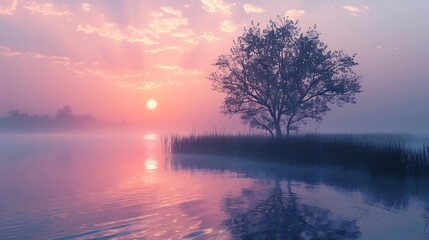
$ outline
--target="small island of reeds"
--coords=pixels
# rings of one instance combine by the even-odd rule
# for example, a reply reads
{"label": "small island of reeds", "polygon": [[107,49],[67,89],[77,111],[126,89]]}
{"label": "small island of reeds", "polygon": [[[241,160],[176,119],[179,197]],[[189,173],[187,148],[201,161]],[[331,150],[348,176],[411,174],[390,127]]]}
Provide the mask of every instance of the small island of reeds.
{"label": "small island of reeds", "polygon": [[266,136],[244,135],[231,135],[215,134],[203,135],[194,134],[187,136],[172,135],[168,138],[172,154],[199,154],[250,159],[255,160],[314,166],[326,165],[349,169],[357,169],[367,171],[373,176],[383,176],[399,178],[411,177],[416,178],[429,178],[429,144],[423,145],[418,148],[411,148],[399,141],[392,141],[381,144],[369,141],[364,138],[357,139],[352,136],[340,135],[336,136],[304,135],[291,136],[279,139]]}

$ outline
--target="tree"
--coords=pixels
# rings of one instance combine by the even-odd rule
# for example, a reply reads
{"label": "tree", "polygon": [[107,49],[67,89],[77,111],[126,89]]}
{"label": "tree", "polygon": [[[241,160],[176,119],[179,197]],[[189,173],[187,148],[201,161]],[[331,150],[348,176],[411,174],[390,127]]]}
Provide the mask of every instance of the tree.
{"label": "tree", "polygon": [[277,21],[270,21],[265,29],[261,29],[259,25],[252,22],[250,28],[244,30],[244,34],[235,41],[228,55],[220,55],[214,65],[218,69],[209,76],[214,90],[226,94],[223,104],[223,113],[230,115],[239,114],[243,122],[255,128],[266,130],[273,136],[281,137],[285,129],[287,137],[294,130],[298,130],[299,124],[304,124],[311,119],[318,121],[322,120],[322,116],[330,109],[329,105],[334,104],[341,106],[345,103],[355,103],[355,94],[361,92],[359,78],[352,69],[357,64],[354,59],[356,54],[349,56],[342,51],[329,51],[327,45],[320,40],[320,36],[315,27],[304,32],[298,27],[297,23],[287,18],[278,17]]}

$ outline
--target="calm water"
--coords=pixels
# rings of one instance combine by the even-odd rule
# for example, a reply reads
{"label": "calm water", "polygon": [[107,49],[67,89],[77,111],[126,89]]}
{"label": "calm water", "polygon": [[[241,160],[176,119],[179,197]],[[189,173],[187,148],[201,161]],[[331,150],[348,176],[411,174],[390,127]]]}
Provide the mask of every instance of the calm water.
{"label": "calm water", "polygon": [[0,136],[0,239],[91,239],[95,238],[186,239],[356,239],[429,239],[429,188],[427,182],[415,181],[399,181],[394,179],[372,178],[364,173],[330,168],[309,168],[204,156],[186,155],[164,156],[160,139],[154,134],[135,136]]}

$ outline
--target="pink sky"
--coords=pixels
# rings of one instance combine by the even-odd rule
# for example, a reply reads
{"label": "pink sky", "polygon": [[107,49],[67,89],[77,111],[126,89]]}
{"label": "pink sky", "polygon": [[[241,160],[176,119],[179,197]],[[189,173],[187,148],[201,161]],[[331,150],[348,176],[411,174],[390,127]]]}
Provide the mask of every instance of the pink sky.
{"label": "pink sky", "polygon": [[[371,1],[274,1],[246,1],[212,0],[175,1],[171,0],[153,1],[126,0],[122,1],[36,1],[0,0],[0,116],[5,115],[9,109],[14,108],[33,114],[53,114],[59,107],[68,104],[78,113],[89,113],[99,119],[115,121],[124,120],[131,124],[154,129],[161,128],[170,130],[227,128],[234,129],[240,125],[238,120],[222,116],[219,111],[223,96],[212,91],[208,76],[213,69],[211,65],[220,54],[227,53],[234,39],[243,33],[243,28],[253,20],[263,24],[279,15],[285,15],[298,20],[303,29],[317,24],[323,39],[331,49],[342,49],[349,54],[358,53],[359,66],[356,70],[362,77],[363,93],[357,98],[359,103],[332,110],[317,129],[322,131],[361,132],[429,132],[428,77],[429,49],[426,45],[429,40],[429,22],[425,14],[429,4],[425,1],[415,1],[411,4],[399,0],[375,3]],[[146,110],[145,103],[150,97],[158,101],[158,108],[153,111]],[[309,125],[304,131],[315,131],[315,125]]]}

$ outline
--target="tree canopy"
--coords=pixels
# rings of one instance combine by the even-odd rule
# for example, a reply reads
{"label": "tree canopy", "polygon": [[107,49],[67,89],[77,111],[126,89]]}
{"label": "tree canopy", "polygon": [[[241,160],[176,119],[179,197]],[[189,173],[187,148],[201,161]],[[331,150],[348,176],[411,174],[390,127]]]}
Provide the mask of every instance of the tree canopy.
{"label": "tree canopy", "polygon": [[311,119],[320,121],[325,113],[330,110],[330,105],[334,104],[341,106],[345,103],[355,103],[355,94],[361,92],[359,78],[352,68],[357,65],[355,58],[356,54],[350,56],[342,51],[331,51],[320,39],[320,33],[316,32],[316,27],[311,28],[304,32],[299,28],[298,23],[286,18],[278,17],[277,21],[270,21],[265,29],[261,29],[259,23],[253,23],[250,27],[244,30],[244,34],[235,40],[229,54],[219,56],[214,65],[218,68],[209,76],[214,90],[225,94],[223,105],[223,113],[230,115],[238,114],[243,122],[255,128],[266,130],[273,136],[281,137],[284,130],[288,136],[292,130],[298,130],[300,124],[304,124]]}

